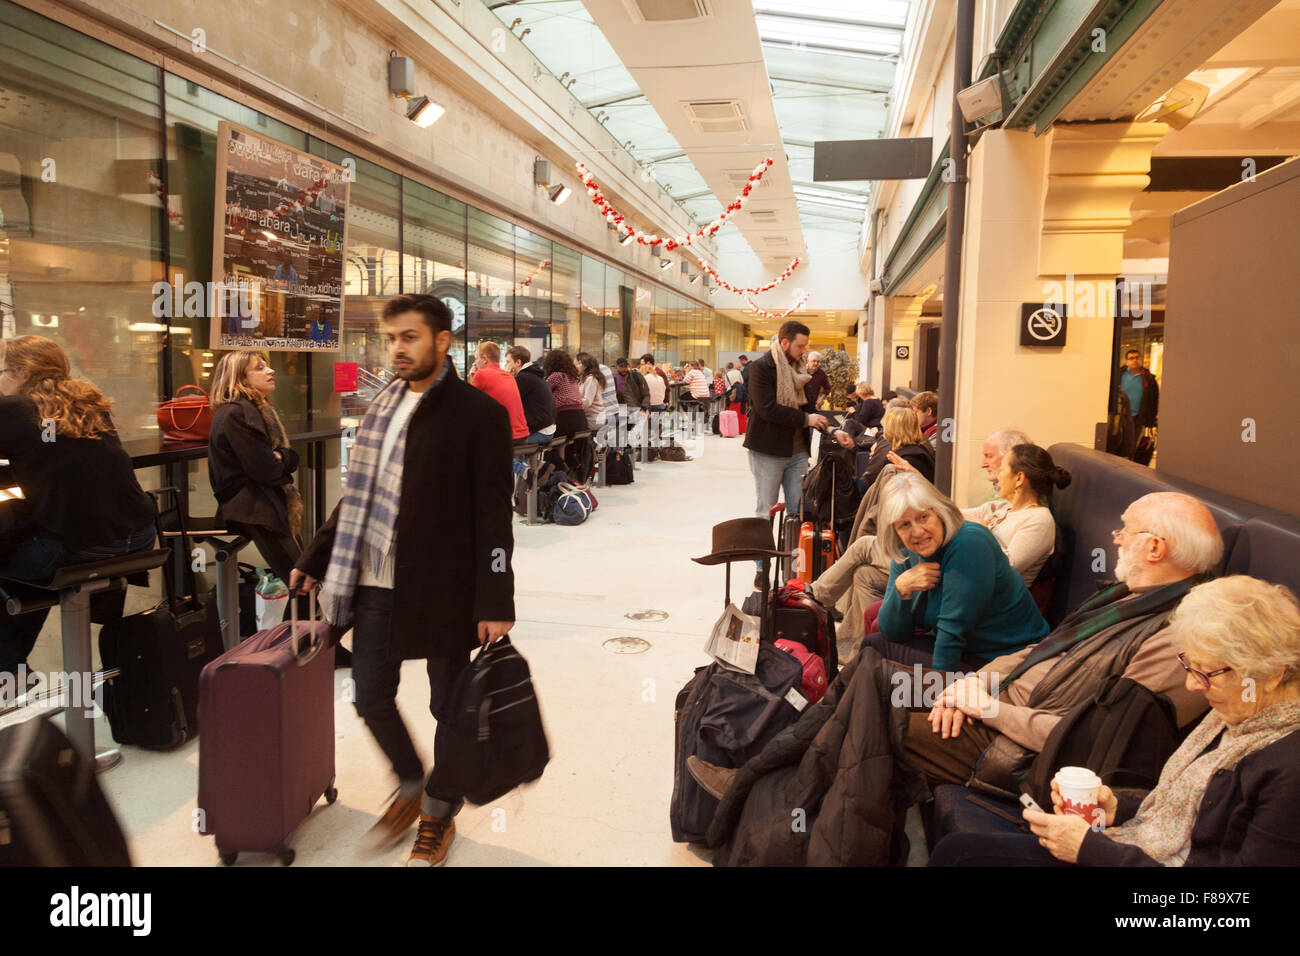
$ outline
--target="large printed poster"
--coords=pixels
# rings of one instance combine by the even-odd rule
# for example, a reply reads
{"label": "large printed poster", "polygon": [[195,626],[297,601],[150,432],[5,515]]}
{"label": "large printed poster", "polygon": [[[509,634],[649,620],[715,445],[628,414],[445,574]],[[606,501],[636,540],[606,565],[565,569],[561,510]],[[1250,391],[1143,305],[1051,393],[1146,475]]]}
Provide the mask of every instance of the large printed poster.
{"label": "large printed poster", "polygon": [[256,348],[262,350],[339,350],[343,312],[344,258],[350,178],[346,169],[224,121],[219,123],[216,184],[219,215],[214,216],[213,281],[220,284],[212,314],[211,345],[216,348]]}
{"label": "large printed poster", "polygon": [[650,289],[638,286],[635,292],[629,339],[628,357],[632,367],[636,367],[636,358],[649,351],[649,334],[651,318],[652,293]]}

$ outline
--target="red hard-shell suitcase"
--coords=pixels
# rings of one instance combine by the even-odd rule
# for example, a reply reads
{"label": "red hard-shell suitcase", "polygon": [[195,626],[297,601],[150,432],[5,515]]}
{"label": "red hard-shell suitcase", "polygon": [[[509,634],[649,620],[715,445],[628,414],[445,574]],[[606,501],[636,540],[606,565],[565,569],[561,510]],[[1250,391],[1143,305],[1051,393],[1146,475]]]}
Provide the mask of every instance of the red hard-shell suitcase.
{"label": "red hard-shell suitcase", "polygon": [[307,817],[322,794],[330,804],[335,801],[334,702],[334,655],[325,621],[316,621],[312,600],[312,622],[299,624],[294,613],[289,621],[259,633],[221,655],[202,670],[199,693],[200,735],[198,808],[202,811],[202,832],[214,835],[221,861],[229,866],[240,852],[276,852],[284,866],[293,862],[294,852],[286,843],[291,832]]}

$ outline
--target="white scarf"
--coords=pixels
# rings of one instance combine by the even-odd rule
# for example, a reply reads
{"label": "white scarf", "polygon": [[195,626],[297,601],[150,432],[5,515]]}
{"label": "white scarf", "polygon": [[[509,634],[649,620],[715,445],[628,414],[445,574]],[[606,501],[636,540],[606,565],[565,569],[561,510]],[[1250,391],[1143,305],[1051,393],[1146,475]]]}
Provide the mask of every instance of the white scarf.
{"label": "white scarf", "polygon": [[791,363],[780,345],[779,339],[773,337],[770,350],[776,366],[777,400],[779,404],[801,410],[808,402],[803,390],[804,385],[811,379],[811,374],[807,373],[803,358],[796,363]]}

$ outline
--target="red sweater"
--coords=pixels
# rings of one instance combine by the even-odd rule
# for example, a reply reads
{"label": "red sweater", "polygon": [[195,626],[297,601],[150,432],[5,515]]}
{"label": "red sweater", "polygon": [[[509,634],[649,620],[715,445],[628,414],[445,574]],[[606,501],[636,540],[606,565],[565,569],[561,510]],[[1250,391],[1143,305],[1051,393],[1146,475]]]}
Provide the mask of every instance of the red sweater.
{"label": "red sweater", "polygon": [[512,440],[527,437],[529,431],[523,410],[519,391],[513,375],[496,365],[488,365],[476,372],[473,378],[472,384],[503,405],[508,410],[512,433]]}

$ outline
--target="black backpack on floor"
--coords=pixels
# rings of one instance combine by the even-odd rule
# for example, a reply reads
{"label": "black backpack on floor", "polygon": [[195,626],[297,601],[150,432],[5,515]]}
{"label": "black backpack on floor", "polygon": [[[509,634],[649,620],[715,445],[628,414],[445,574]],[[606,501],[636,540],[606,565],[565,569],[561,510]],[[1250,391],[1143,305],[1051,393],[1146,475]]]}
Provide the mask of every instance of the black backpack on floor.
{"label": "black backpack on floor", "polygon": [[1123,790],[1141,797],[1155,787],[1164,765],[1182,741],[1170,699],[1128,678],[1113,674],[1102,686],[1095,698],[1075,707],[1058,721],[1020,786],[1043,808],[1051,813],[1051,780],[1062,766],[1079,766],[1093,770],[1111,790]]}
{"label": "black backpack on floor", "polygon": [[629,452],[610,450],[607,454],[607,458],[605,467],[606,473],[606,483],[610,485],[622,485],[634,483],[634,466]]}

